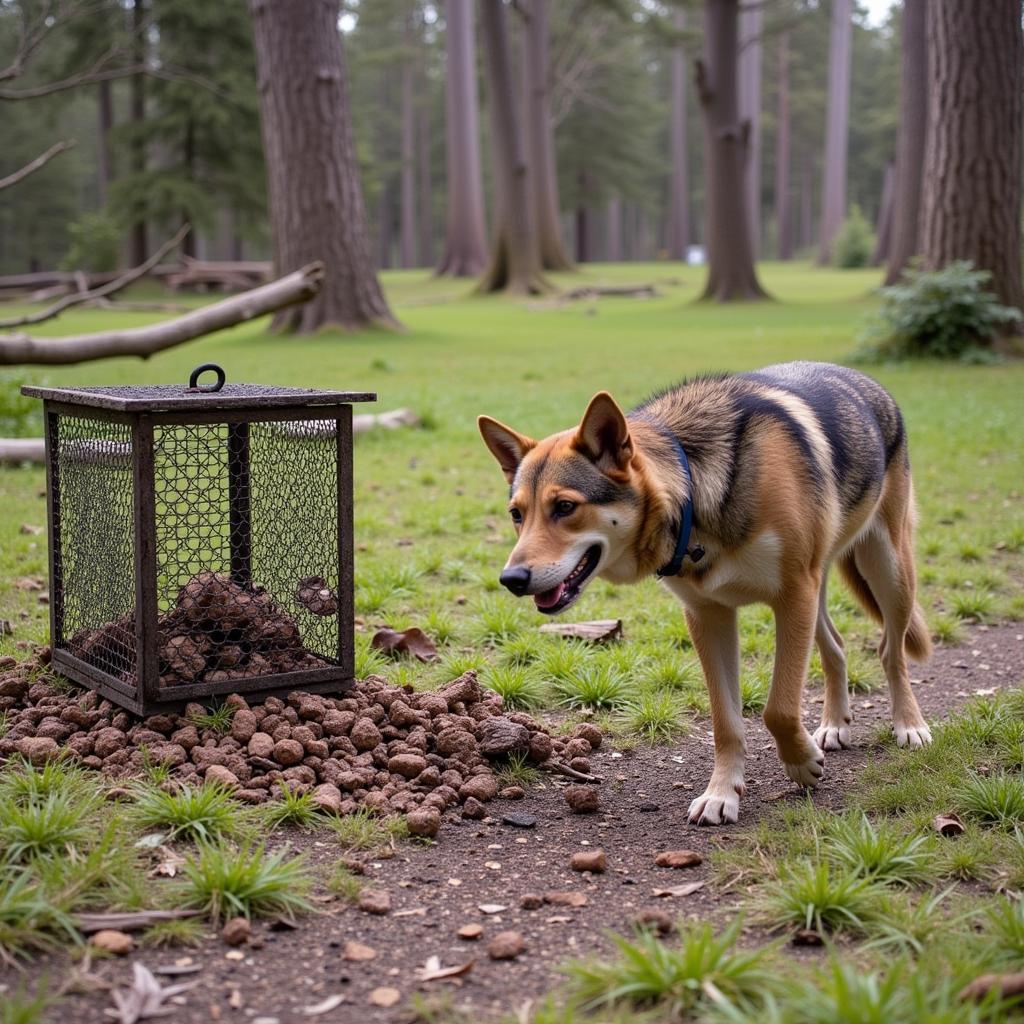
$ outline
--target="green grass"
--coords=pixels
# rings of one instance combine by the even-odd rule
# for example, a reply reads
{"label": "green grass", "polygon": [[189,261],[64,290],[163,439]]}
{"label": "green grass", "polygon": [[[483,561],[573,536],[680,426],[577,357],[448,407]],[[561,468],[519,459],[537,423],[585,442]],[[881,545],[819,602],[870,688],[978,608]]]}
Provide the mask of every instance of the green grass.
{"label": "green grass", "polygon": [[833,819],[826,828],[824,846],[826,856],[858,877],[896,885],[910,885],[927,877],[934,854],[934,844],[930,836],[905,835],[891,823],[883,822],[876,826],[864,815],[851,814]]}
{"label": "green grass", "polygon": [[0,800],[0,855],[12,862],[23,862],[41,857],[73,856],[76,849],[87,843],[93,835],[94,827],[90,820],[96,810],[97,800],[82,799],[78,794],[67,792],[53,792],[22,803],[11,797]]}
{"label": "green grass", "polygon": [[352,813],[339,817],[327,818],[328,822],[343,850],[376,850],[385,846],[394,839],[403,837],[406,831],[404,819],[392,818],[381,818],[363,807]]}
{"label": "green grass", "polygon": [[168,829],[167,838],[208,841],[235,836],[244,831],[248,821],[245,809],[236,802],[227,788],[217,783],[207,783],[198,786],[184,785],[170,793],[154,786],[140,786],[134,790],[135,800],[130,813],[139,826],[146,829]]}
{"label": "green grass", "polygon": [[234,707],[224,703],[215,703],[205,709],[203,713],[192,716],[191,721],[200,730],[208,729],[219,735],[224,735],[230,730],[232,719],[234,715]]}
{"label": "green grass", "polygon": [[1018,775],[999,773],[988,777],[976,776],[966,781],[956,794],[957,802],[966,814],[983,824],[994,825],[1010,830],[1024,826],[1024,780]]}
{"label": "green grass", "polygon": [[278,798],[260,806],[258,810],[259,820],[272,830],[284,825],[291,825],[307,830],[322,822],[322,817],[313,798],[312,793],[302,792],[286,784],[281,790]]}
{"label": "green grass", "polygon": [[848,931],[863,933],[878,905],[882,890],[876,882],[853,870],[825,861],[805,860],[783,869],[777,882],[766,888],[761,897],[761,910],[764,921],[772,928],[807,928],[821,932]]}

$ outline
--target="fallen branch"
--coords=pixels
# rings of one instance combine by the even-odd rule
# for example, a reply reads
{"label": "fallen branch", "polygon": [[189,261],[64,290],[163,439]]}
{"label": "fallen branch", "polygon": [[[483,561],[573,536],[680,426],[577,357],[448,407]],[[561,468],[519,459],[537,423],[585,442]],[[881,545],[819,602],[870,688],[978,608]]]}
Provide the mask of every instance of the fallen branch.
{"label": "fallen branch", "polygon": [[310,299],[320,290],[324,274],[323,264],[316,262],[271,283],[191,312],[177,318],[146,326],[58,338],[38,338],[22,333],[0,334],[0,365],[40,365],[73,364],[98,359],[131,356],[144,358],[182,343]]}
{"label": "fallen branch", "polygon": [[567,291],[560,297],[566,300],[574,300],[601,297],[626,297],[653,298],[659,296],[655,286],[648,284],[641,285],[601,286],[586,285]]}
{"label": "fallen branch", "polygon": [[42,310],[19,317],[0,320],[0,329],[36,324],[54,318],[69,307],[101,299],[118,292],[145,275],[163,259],[166,255],[180,244],[189,232],[191,225],[185,224],[175,236],[166,242],[146,261],[111,282],[90,290],[84,278],[80,282],[78,291],[65,296]]}
{"label": "fallen branch", "polygon": [[959,993],[957,999],[963,1002],[969,1001],[980,1002],[994,991],[1003,999],[1010,999],[1024,994],[1024,972],[1017,973],[999,974],[991,973],[981,975],[966,985]]}
{"label": "fallen branch", "polygon": [[577,771],[568,765],[558,761],[550,760],[541,765],[544,769],[554,773],[560,774],[576,781],[594,784],[599,784],[603,782],[602,777]]}
{"label": "fallen branch", "polygon": [[37,171],[47,164],[51,159],[76,145],[73,141],[61,141],[56,143],[33,160],[18,170],[0,180],[0,191],[10,188]]}
{"label": "fallen branch", "polygon": [[124,931],[144,930],[157,923],[194,917],[201,911],[189,910],[149,910],[133,912],[81,913],[74,916],[74,924],[82,933],[87,934],[109,929]]}

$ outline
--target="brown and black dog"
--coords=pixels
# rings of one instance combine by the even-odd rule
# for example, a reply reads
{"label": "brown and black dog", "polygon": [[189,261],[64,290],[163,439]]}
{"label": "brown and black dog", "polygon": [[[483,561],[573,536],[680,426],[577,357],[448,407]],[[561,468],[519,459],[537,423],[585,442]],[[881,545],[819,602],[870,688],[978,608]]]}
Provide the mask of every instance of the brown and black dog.
{"label": "brown and black dog", "polygon": [[[907,657],[924,661],[930,654],[930,637],[915,596],[913,491],[903,419],[893,398],[876,381],[857,371],[829,364],[796,361],[745,374],[700,377],[659,393],[625,416],[607,392],[593,397],[579,425],[538,442],[488,417],[480,417],[479,429],[510,484],[509,511],[519,538],[499,579],[515,596],[532,595],[539,610],[552,615],[570,607],[595,575],[623,584],[658,574],[682,605],[710,692],[716,763],[707,790],[690,805],[689,820],[706,824],[735,823],[744,786],[744,730],[740,700],[737,607],[757,601],[770,605],[776,618],[776,650],[772,686],[763,715],[789,778],[802,786],[815,786],[823,772],[824,751],[849,746],[851,714],[843,643],[827,611],[826,580],[834,560],[864,609],[883,625],[880,654],[890,689],[895,733],[900,746],[918,747],[930,741],[930,733],[909,684]],[[801,699],[812,643],[818,645],[826,684],[822,723],[813,736],[801,724]]]}

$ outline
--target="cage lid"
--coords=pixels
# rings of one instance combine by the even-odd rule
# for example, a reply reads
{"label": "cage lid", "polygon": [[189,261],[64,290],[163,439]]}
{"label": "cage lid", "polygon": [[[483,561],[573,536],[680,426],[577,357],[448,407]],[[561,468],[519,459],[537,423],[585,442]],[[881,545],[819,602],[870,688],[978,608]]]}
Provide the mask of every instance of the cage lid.
{"label": "cage lid", "polygon": [[[75,405],[125,412],[177,411],[230,409],[234,410],[255,409],[290,406],[311,407],[377,401],[376,393],[326,390],[242,383],[227,384],[223,370],[215,364],[204,364],[193,371],[187,385],[146,385],[70,388],[23,386],[20,392],[26,396]],[[208,371],[216,373],[216,381],[211,384],[199,384],[200,375]]]}

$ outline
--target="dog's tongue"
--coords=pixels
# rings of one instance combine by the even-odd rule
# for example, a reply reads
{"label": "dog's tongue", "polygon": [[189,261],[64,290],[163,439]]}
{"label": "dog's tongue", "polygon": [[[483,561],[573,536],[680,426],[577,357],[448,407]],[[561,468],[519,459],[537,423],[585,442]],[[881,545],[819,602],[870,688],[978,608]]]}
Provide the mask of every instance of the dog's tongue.
{"label": "dog's tongue", "polygon": [[543,609],[554,607],[558,603],[562,596],[565,588],[564,583],[560,583],[554,588],[534,595],[535,604],[538,608]]}

